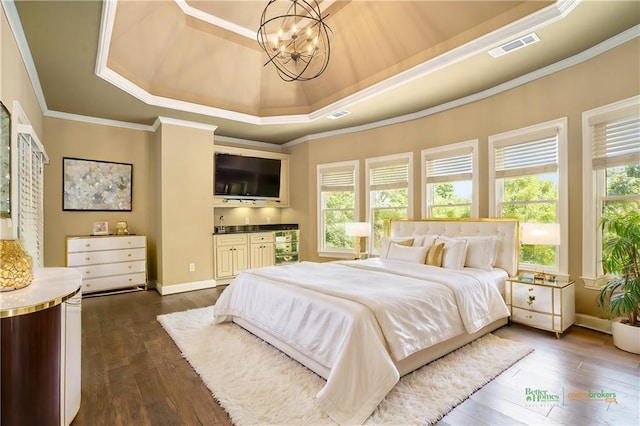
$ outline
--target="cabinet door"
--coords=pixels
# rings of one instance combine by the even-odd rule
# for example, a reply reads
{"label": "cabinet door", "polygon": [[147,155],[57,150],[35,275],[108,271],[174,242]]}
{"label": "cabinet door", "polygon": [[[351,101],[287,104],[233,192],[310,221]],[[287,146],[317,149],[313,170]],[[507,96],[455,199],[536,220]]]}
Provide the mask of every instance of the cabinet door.
{"label": "cabinet door", "polygon": [[233,246],[217,246],[216,249],[216,278],[228,278],[233,277],[234,273],[234,261],[235,251]]}
{"label": "cabinet door", "polygon": [[234,246],[233,249],[234,249],[232,259],[233,257],[233,274],[234,276],[243,271],[248,269],[248,256],[246,244],[242,246]]}
{"label": "cabinet door", "polygon": [[267,266],[271,266],[275,264],[274,249],[273,244],[267,244],[251,244],[250,260],[250,264],[251,268],[257,268]]}

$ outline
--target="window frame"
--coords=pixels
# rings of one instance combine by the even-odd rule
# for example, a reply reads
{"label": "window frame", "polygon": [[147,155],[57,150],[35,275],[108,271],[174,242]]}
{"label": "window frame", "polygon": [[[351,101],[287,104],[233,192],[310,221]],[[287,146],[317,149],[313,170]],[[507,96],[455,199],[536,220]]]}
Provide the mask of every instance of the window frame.
{"label": "window frame", "polygon": [[341,250],[329,249],[325,246],[326,241],[324,237],[325,233],[324,211],[322,200],[323,193],[321,185],[323,173],[327,173],[336,172],[343,169],[353,167],[354,179],[354,217],[356,222],[360,216],[360,189],[359,160],[346,161],[320,164],[317,165],[316,181],[317,201],[317,253],[319,257],[344,258],[353,258],[354,244],[348,249]]}
{"label": "window frame", "polygon": [[372,224],[372,233],[367,242],[367,249],[370,254],[374,256],[380,254],[373,250],[374,236],[375,230],[372,222],[374,209],[371,205],[371,185],[370,178],[371,170],[376,168],[398,164],[407,164],[408,175],[407,182],[407,189],[408,201],[406,209],[407,211],[407,218],[411,218],[413,210],[413,152],[406,152],[397,154],[375,157],[365,159],[365,199],[366,221]]}
{"label": "window frame", "polygon": [[582,179],[583,187],[582,236],[582,279],[586,288],[599,290],[607,280],[602,270],[601,260],[602,254],[602,234],[598,231],[602,210],[602,202],[606,195],[606,168],[594,169],[593,164],[593,143],[592,130],[593,126],[614,119],[615,116],[624,115],[628,112],[632,114],[640,112],[640,95],[582,112],[582,168],[583,172]]}
{"label": "window frame", "polygon": [[[504,198],[503,187],[500,183],[500,178],[496,178],[496,160],[495,156],[496,144],[503,146],[512,142],[516,144],[534,140],[541,135],[555,130],[557,137],[558,164],[557,168],[558,184],[558,195],[556,209],[556,220],[560,227],[560,236],[561,242],[557,250],[557,263],[555,268],[544,267],[545,272],[553,273],[567,279],[569,275],[568,254],[569,241],[568,204],[568,117],[557,119],[489,136],[489,213],[490,217],[501,217],[499,205]],[[519,270],[531,270],[537,265],[519,263]]]}
{"label": "window frame", "polygon": [[[463,151],[469,149],[471,150],[472,160],[472,188],[471,217],[479,217],[479,183],[478,172],[479,168],[478,147],[479,139],[474,139],[448,145],[432,148],[428,148],[421,151],[421,193],[423,197],[421,208],[421,218],[430,218],[431,207],[435,206],[430,202],[431,197],[428,191],[430,185],[427,181],[427,161],[430,159],[455,157],[457,152]],[[457,182],[456,178],[446,182]]]}

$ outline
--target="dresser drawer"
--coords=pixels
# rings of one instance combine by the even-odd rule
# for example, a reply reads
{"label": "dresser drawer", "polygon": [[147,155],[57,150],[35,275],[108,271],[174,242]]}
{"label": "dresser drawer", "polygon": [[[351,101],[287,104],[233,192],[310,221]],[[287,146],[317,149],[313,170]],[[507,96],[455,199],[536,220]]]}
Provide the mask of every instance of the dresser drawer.
{"label": "dresser drawer", "polygon": [[82,292],[83,294],[120,288],[132,287],[146,284],[146,273],[133,273],[135,274],[130,274],[99,278],[83,279],[82,288]]}
{"label": "dresser drawer", "polygon": [[550,314],[553,313],[553,306],[552,299],[553,289],[549,287],[539,286],[532,284],[512,283],[512,302],[513,306],[529,310],[533,310]]}
{"label": "dresser drawer", "polygon": [[271,232],[267,233],[256,233],[250,234],[250,243],[270,243],[274,241],[274,234]]}
{"label": "dresser drawer", "polygon": [[146,248],[138,248],[134,249],[113,250],[78,253],[69,253],[67,256],[67,266],[73,267],[107,263],[132,261],[137,260],[146,260]]}
{"label": "dresser drawer", "polygon": [[143,261],[138,261],[114,263],[75,267],[79,271],[81,272],[84,280],[90,279],[96,277],[96,278],[109,276],[130,274],[133,273],[146,273],[146,261],[142,260]]}
{"label": "dresser drawer", "polygon": [[146,247],[146,237],[142,236],[119,236],[115,237],[103,237],[81,238],[69,238],[67,241],[67,252],[79,252],[96,251],[122,249]]}

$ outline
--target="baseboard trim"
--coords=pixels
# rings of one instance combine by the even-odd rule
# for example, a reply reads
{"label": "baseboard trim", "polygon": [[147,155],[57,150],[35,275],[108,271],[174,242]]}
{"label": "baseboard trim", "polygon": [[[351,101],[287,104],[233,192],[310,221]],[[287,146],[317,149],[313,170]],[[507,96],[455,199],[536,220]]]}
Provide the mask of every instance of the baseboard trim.
{"label": "baseboard trim", "polygon": [[581,327],[590,329],[608,334],[612,334],[610,320],[604,319],[589,315],[583,314],[576,314],[576,318],[575,325]]}
{"label": "baseboard trim", "polygon": [[191,291],[212,288],[216,287],[216,281],[212,279],[210,280],[183,283],[168,285],[164,285],[159,282],[156,283],[156,291],[161,295],[167,295]]}

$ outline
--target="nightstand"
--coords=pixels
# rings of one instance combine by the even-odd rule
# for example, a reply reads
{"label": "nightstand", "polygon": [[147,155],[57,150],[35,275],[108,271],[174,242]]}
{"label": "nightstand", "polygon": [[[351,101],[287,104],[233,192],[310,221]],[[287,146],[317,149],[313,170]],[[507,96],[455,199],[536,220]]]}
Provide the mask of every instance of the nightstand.
{"label": "nightstand", "polygon": [[555,332],[557,338],[571,325],[575,322],[575,282],[571,280],[541,281],[528,280],[523,276],[507,278],[506,293],[506,300],[511,313],[511,321],[533,327]]}

